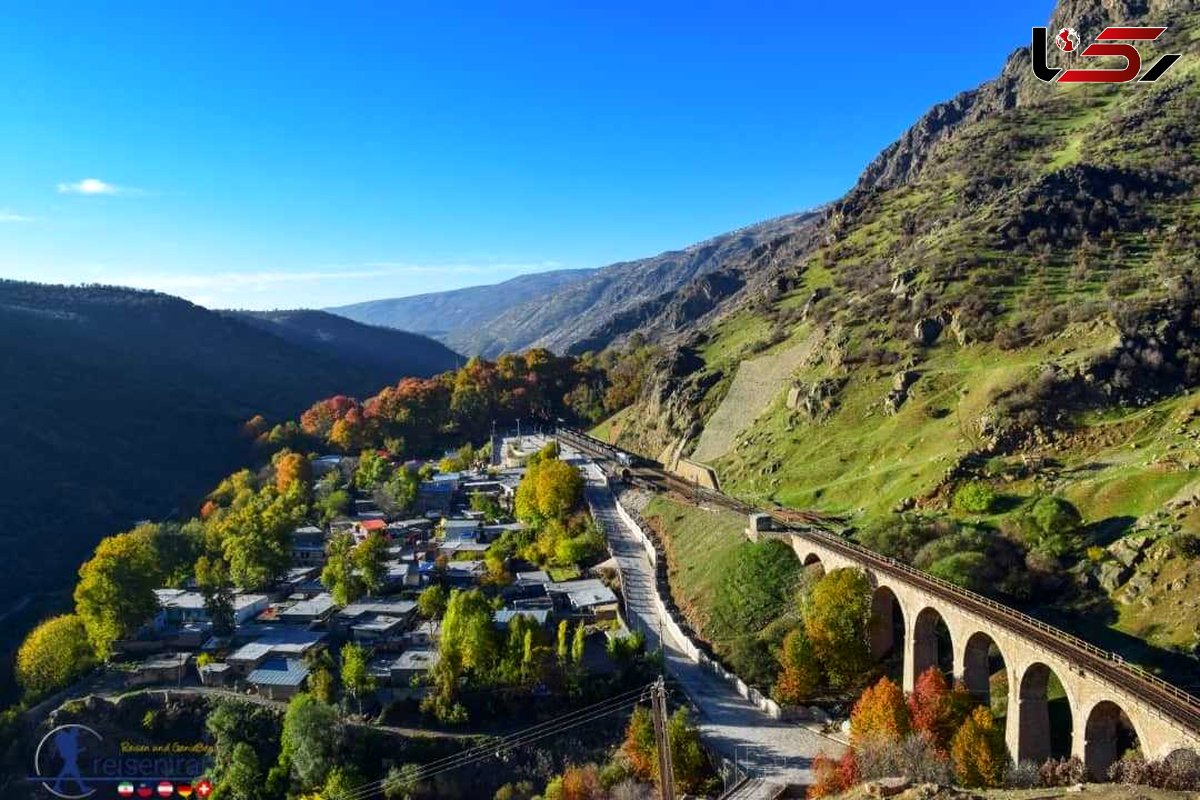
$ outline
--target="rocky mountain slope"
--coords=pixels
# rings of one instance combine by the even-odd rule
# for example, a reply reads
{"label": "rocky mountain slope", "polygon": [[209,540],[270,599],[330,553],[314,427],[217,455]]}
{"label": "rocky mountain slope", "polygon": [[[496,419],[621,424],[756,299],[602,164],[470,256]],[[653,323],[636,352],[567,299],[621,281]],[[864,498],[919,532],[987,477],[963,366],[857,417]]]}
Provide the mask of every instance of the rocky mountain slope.
{"label": "rocky mountain slope", "polygon": [[476,326],[494,319],[508,306],[517,306],[547,295],[564,286],[586,279],[593,271],[588,269],[558,270],[519,276],[497,284],[469,287],[457,290],[370,301],[326,309],[330,312],[365,324],[382,326],[434,336],[451,343],[461,352],[471,354],[476,352],[455,342],[460,337],[468,337]]}
{"label": "rocky mountain slope", "polygon": [[812,225],[818,214],[801,213],[764,221],[680,250],[663,253],[655,257],[614,264],[598,269],[525,276],[492,286],[360,304],[329,310],[359,321],[405,329],[429,331],[461,353],[491,356],[536,347],[572,353],[603,349],[636,331],[663,336],[697,322],[744,288],[752,278],[743,272],[751,257],[779,237],[791,235]]}
{"label": "rocky mountain slope", "polygon": [[[812,229],[782,236],[747,261],[757,285],[666,342],[638,403],[602,428],[626,445],[653,455],[680,449],[714,465],[725,489],[749,498],[848,513],[865,538],[944,576],[1027,603],[1034,600],[1085,611],[1099,638],[1136,637],[1187,651],[1200,643],[1200,614],[1180,604],[1180,590],[1200,579],[1192,556],[1200,529],[1200,458],[1196,440],[1200,401],[1200,269],[1195,253],[1200,226],[1200,20],[1195,3],[1068,1],[1055,9],[1049,30],[1071,24],[1088,41],[1106,24],[1168,25],[1162,40],[1143,50],[1145,64],[1163,52],[1185,55],[1157,84],[1052,85],[1034,79],[1025,48],[1011,55],[997,79],[934,108],[867,167],[856,187],[826,211]],[[1079,518],[1048,511],[1061,499],[1079,511]]]}

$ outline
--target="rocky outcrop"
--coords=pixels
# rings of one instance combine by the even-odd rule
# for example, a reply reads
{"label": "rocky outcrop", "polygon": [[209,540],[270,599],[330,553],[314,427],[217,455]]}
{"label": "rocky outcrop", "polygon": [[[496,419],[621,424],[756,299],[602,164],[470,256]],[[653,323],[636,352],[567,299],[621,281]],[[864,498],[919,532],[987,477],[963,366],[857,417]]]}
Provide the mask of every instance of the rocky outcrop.
{"label": "rocky outcrop", "polygon": [[919,372],[913,369],[905,368],[893,375],[892,387],[885,397],[883,402],[885,413],[892,415],[898,412],[908,398],[909,390],[920,376]]}
{"label": "rocky outcrop", "polygon": [[845,382],[845,378],[824,378],[813,382],[797,382],[789,389],[786,400],[787,409],[799,412],[810,421],[819,421],[829,416],[836,408],[838,395]]}

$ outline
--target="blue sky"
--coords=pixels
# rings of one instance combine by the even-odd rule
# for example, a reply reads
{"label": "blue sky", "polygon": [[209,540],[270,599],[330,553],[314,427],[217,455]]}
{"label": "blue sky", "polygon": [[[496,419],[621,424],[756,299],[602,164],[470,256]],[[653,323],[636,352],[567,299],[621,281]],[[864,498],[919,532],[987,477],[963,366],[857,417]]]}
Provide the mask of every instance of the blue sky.
{"label": "blue sky", "polygon": [[834,199],[851,185],[864,165],[932,104],[987,79],[1051,12],[1049,0],[976,3],[690,3],[156,2],[7,4],[0,25],[0,276],[43,281],[121,283],[159,289],[215,307],[315,307],[485,283],[543,269],[596,266],[679,247],[739,226]]}

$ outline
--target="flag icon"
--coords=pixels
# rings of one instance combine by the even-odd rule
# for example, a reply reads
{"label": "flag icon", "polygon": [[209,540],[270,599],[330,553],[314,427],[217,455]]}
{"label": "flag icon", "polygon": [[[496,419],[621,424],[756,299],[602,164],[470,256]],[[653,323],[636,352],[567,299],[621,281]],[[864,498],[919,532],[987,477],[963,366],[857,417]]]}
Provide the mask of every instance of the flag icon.
{"label": "flag icon", "polygon": [[212,783],[207,779],[201,779],[195,786],[195,794],[202,800],[206,800],[212,794],[213,788]]}
{"label": "flag icon", "polygon": [[190,797],[193,793],[193,787],[188,783],[183,783],[176,786],[176,792],[185,799]]}
{"label": "flag icon", "polygon": [[135,789],[133,783],[128,781],[124,781],[119,784],[117,788],[118,795],[122,798],[129,798],[134,796]]}
{"label": "flag icon", "polygon": [[152,797],[153,793],[153,788],[147,783],[140,783],[137,788],[136,793],[138,797],[143,799]]}
{"label": "flag icon", "polygon": [[158,783],[157,788],[157,793],[160,798],[170,798],[174,792],[174,785],[169,781],[163,780]]}

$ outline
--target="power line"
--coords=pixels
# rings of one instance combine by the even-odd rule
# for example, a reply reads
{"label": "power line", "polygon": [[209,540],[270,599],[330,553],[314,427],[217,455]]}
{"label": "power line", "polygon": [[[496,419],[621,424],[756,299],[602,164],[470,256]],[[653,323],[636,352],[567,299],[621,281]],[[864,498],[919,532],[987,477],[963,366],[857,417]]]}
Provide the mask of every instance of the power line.
{"label": "power line", "polygon": [[[500,755],[507,751],[521,747],[594,721],[609,715],[637,705],[646,699],[653,684],[627,691],[587,707],[574,711],[503,737],[421,766],[413,780],[424,781],[447,772]],[[337,796],[332,800],[364,800],[382,789],[386,783],[386,779],[364,784],[350,791]]]}

